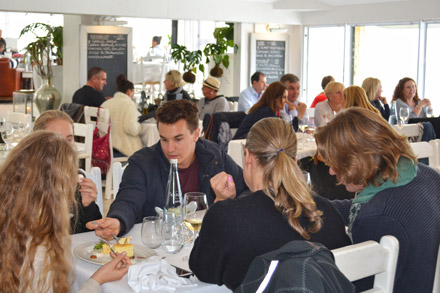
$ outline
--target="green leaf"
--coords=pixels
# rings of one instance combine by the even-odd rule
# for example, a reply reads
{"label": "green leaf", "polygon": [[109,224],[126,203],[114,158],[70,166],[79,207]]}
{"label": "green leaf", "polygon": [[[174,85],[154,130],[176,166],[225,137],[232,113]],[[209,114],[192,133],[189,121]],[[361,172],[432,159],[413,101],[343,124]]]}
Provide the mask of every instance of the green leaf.
{"label": "green leaf", "polygon": [[199,64],[199,69],[203,74],[205,69],[205,68],[203,64]]}

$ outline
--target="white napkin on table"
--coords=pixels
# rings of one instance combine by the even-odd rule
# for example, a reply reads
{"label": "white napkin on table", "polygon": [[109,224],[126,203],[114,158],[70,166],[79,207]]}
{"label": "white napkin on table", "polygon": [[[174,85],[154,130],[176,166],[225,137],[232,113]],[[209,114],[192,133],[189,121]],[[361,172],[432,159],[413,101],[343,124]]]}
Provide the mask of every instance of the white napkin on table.
{"label": "white napkin on table", "polygon": [[180,277],[177,274],[175,268],[170,265],[165,259],[161,259],[158,261],[148,262],[144,262],[130,266],[128,273],[128,285],[136,292],[142,292],[150,290],[158,290],[175,291],[179,287],[198,286],[192,283],[189,279]]}

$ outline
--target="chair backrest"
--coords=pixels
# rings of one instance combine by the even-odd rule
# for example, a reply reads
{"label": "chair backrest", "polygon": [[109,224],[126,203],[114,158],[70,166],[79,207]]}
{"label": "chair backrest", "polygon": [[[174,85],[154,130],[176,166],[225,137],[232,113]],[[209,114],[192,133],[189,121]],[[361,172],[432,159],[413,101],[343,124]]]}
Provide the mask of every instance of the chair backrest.
{"label": "chair backrest", "polygon": [[427,158],[429,161],[429,166],[434,166],[435,164],[433,145],[425,141],[420,141],[422,142],[416,142],[410,143],[410,145],[413,151],[417,158],[418,159],[422,159]]}
{"label": "chair backrest", "polygon": [[433,149],[433,165],[440,168],[440,139],[434,139],[436,140],[432,140],[428,143],[430,143]]}
{"label": "chair backrest", "polygon": [[420,127],[418,124],[405,124],[405,125],[398,126],[400,125],[393,125],[393,128],[399,133],[408,137],[417,137],[419,136],[421,132]]}
{"label": "chair backrest", "polygon": [[368,241],[332,250],[334,255],[336,264],[348,279],[352,282],[370,276],[374,276],[374,292],[393,292],[394,283],[399,249],[399,242],[394,236],[388,235],[381,237],[380,244],[374,241]]}
{"label": "chair backrest", "polygon": [[99,208],[101,214],[104,218],[103,203],[103,192],[102,194],[103,189],[102,188],[101,171],[99,167],[92,167],[90,173],[88,172],[83,171],[87,178],[91,179],[95,184],[97,189],[97,197],[96,201],[95,201]]}
{"label": "chair backrest", "polygon": [[79,140],[84,142],[75,142],[77,148],[80,156],[80,158],[82,153],[86,154],[85,155],[84,157],[85,159],[85,168],[87,172],[91,172],[92,144],[93,146],[93,131],[94,127],[90,124],[88,124],[74,123],[74,136],[77,137],[81,137],[85,139]]}
{"label": "chair backrest", "polygon": [[435,275],[434,280],[433,291],[431,292],[436,293],[440,292],[440,246],[439,249],[437,257],[437,261]]}
{"label": "chair backrest", "polygon": [[119,187],[122,177],[124,171],[128,164],[126,164],[123,168],[121,162],[116,162],[114,163],[113,164],[113,189],[114,197],[115,199],[119,189]]}

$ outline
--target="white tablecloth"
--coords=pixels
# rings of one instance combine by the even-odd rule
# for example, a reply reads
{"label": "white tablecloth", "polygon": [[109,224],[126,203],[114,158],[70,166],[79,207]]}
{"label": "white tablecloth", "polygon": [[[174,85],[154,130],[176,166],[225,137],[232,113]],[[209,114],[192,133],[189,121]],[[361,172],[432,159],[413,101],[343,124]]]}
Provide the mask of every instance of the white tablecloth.
{"label": "white tablecloth", "polygon": [[[308,141],[307,138],[310,139],[313,137],[310,135],[305,135],[302,133],[297,133],[296,135],[298,140],[297,144],[298,146],[297,159],[299,160],[305,157],[315,155],[317,147],[315,141]],[[243,161],[243,145],[245,145],[246,139],[242,139],[240,140],[231,140],[228,145],[228,154],[241,168]]]}
{"label": "white tablecloth", "polygon": [[[101,266],[86,262],[74,256],[75,266],[75,277],[74,292],[76,292],[79,287],[91,277],[91,275]],[[155,249],[159,256],[164,257],[171,264],[189,271],[188,262],[183,260],[183,257],[189,255],[191,247],[186,247],[177,254],[167,254],[161,248]],[[203,283],[193,276],[190,280],[198,286],[185,289],[179,289],[175,292],[230,292],[225,286],[218,286],[214,284]],[[101,287],[103,293],[135,292],[128,286],[127,275],[124,278],[118,281],[103,284]],[[72,254],[73,252],[73,248],[81,244],[91,242],[98,241],[98,239],[94,232],[86,232],[88,233],[83,233],[72,235]],[[128,234],[128,235],[132,237],[132,243],[142,245],[141,236],[141,224],[136,224]],[[153,291],[157,293],[162,291]]]}

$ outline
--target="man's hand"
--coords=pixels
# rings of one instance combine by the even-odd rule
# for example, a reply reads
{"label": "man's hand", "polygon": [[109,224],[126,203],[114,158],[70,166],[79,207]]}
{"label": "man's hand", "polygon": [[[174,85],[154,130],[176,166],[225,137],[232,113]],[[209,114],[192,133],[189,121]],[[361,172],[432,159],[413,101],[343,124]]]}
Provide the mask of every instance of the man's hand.
{"label": "man's hand", "polygon": [[113,239],[113,235],[118,235],[121,229],[119,219],[107,217],[102,219],[89,222],[86,225],[87,228],[91,230],[95,230],[95,233],[97,236],[107,240],[109,240]]}
{"label": "man's hand", "polygon": [[126,256],[125,252],[116,255],[111,253],[113,260],[99,268],[90,278],[95,279],[101,286],[103,283],[120,280],[128,271],[128,268],[131,263],[130,259]]}
{"label": "man's hand", "polygon": [[90,204],[96,200],[97,196],[97,189],[95,184],[91,179],[85,178],[81,178],[79,181],[80,186],[81,200],[82,205],[85,207],[89,206]]}
{"label": "man's hand", "polygon": [[210,179],[211,186],[214,191],[216,195],[216,197],[215,202],[224,200],[230,198],[235,198],[236,194],[236,190],[234,181],[233,180],[232,176],[224,172],[221,172],[216,175]]}
{"label": "man's hand", "polygon": [[297,106],[296,106],[298,113],[298,118],[302,118],[304,115],[306,111],[307,107],[305,103],[299,102]]}

